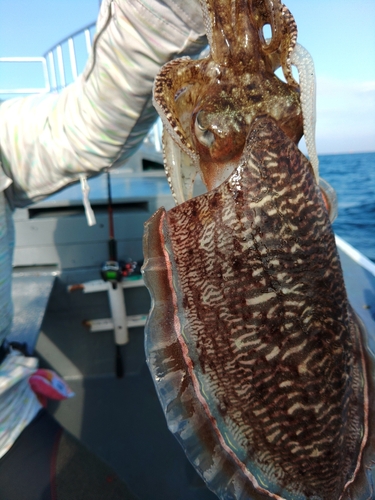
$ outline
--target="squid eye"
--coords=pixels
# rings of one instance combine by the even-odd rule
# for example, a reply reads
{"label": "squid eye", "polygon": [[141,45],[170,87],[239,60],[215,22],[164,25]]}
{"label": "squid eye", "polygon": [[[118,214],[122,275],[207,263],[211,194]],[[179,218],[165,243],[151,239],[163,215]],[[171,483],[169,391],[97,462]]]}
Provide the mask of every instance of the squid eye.
{"label": "squid eye", "polygon": [[194,127],[195,136],[200,143],[209,149],[215,141],[215,137],[212,131],[211,131],[202,125],[200,117],[200,111],[196,116]]}

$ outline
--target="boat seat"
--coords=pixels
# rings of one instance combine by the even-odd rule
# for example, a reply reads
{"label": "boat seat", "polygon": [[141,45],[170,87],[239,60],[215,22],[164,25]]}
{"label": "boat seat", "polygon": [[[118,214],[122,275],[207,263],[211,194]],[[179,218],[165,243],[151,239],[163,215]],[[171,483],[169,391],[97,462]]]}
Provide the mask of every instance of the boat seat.
{"label": "boat seat", "polygon": [[12,342],[26,343],[28,352],[32,354],[36,345],[45,313],[56,275],[56,271],[48,269],[39,268],[30,270],[16,270],[13,272],[12,295],[14,311],[14,317],[11,332],[7,339]]}

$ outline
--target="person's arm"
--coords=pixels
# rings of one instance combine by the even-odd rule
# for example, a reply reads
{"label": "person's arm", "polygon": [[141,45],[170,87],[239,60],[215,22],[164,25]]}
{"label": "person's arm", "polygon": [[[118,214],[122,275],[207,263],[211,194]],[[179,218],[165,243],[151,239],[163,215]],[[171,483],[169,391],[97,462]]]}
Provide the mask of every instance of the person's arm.
{"label": "person's arm", "polygon": [[153,80],[162,65],[173,57],[198,53],[206,44],[199,0],[103,0],[97,24],[97,34],[94,41],[92,53],[84,71],[77,81],[58,94],[47,94],[9,100],[0,105],[0,158],[5,174],[13,181],[10,187],[13,204],[20,206],[41,199],[71,182],[78,180],[80,173],[94,174],[106,167],[114,166],[130,156],[140,144],[156,117],[151,98]]}

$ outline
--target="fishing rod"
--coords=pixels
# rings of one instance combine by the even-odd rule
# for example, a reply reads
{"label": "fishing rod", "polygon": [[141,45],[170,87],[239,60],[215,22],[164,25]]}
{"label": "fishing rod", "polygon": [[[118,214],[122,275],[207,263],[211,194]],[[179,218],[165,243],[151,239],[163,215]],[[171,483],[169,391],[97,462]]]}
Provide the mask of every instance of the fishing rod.
{"label": "fishing rod", "polygon": [[115,237],[114,222],[113,205],[110,173],[108,168],[106,169],[107,185],[107,196],[109,236],[108,244],[109,260],[104,263],[101,270],[101,275],[103,280],[111,284],[108,291],[109,295],[109,301],[114,325],[115,345],[116,349],[115,356],[115,369],[117,378],[123,378],[125,371],[125,366],[122,349],[128,342],[129,338],[123,289],[121,285],[122,279],[133,272],[135,264],[133,262],[124,264],[119,262],[117,252],[117,241]]}

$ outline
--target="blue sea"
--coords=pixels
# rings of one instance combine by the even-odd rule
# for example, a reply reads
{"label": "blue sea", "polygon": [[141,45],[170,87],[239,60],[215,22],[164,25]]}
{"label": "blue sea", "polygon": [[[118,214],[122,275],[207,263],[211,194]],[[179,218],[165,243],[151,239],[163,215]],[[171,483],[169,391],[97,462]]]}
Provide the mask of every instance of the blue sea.
{"label": "blue sea", "polygon": [[334,223],[333,228],[335,232],[371,260],[375,261],[375,153],[369,153],[319,156],[320,164],[320,176],[327,180],[336,191],[338,198],[338,217]]}

